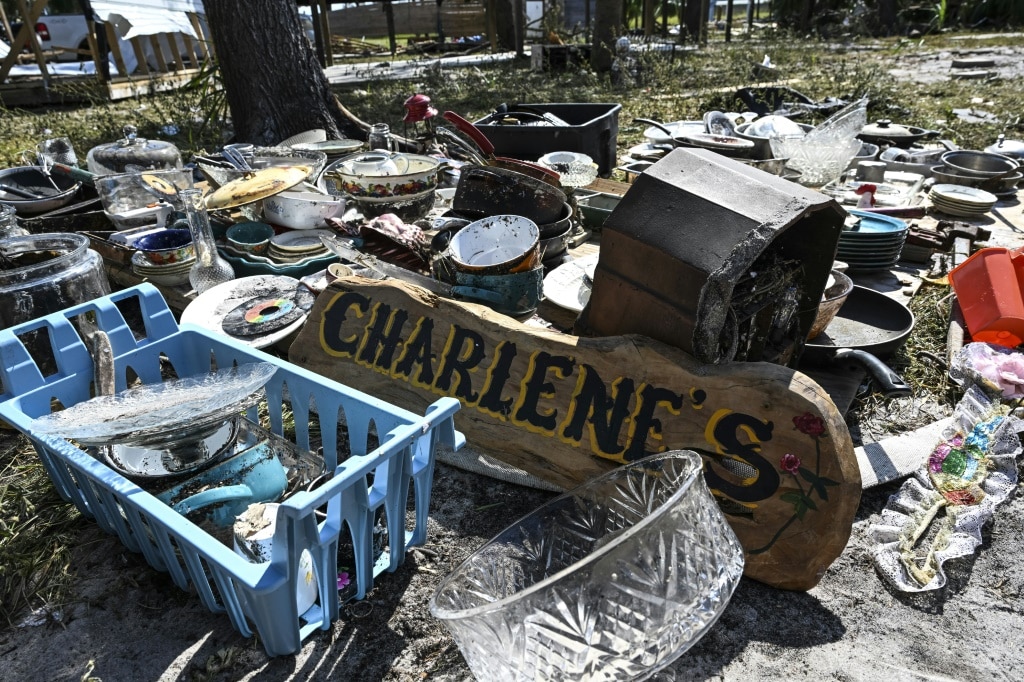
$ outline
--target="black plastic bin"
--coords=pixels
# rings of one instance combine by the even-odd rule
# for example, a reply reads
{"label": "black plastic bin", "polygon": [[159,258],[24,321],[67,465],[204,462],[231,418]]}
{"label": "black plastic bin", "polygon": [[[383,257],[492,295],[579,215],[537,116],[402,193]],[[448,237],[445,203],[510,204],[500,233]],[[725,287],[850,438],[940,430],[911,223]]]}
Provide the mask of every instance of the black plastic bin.
{"label": "black plastic bin", "polygon": [[[599,165],[599,175],[608,176],[616,165],[617,151],[618,117],[622,107],[617,103],[532,103],[522,105],[523,111],[550,113],[567,122],[567,126],[509,125],[487,123],[482,119],[473,124],[494,144],[496,155],[533,161],[550,152],[567,151],[587,154]],[[510,107],[509,115],[514,117],[515,107]]]}

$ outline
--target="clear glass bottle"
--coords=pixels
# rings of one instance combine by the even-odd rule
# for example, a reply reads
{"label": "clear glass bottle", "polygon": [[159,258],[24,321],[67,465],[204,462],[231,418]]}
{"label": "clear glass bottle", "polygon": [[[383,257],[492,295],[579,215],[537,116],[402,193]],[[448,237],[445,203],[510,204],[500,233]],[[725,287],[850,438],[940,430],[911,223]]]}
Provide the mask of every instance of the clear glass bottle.
{"label": "clear glass bottle", "polygon": [[179,192],[183,203],[193,240],[196,260],[189,273],[189,282],[198,295],[219,284],[234,279],[235,274],[231,265],[218,254],[203,197],[202,191],[197,189],[186,189]]}

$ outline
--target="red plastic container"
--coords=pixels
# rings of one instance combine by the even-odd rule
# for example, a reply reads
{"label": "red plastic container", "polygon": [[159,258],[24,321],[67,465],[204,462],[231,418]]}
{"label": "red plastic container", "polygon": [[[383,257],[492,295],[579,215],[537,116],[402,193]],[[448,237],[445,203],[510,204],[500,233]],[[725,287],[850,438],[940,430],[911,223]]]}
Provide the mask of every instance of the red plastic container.
{"label": "red plastic container", "polygon": [[983,248],[949,273],[949,278],[961,308],[967,328],[973,340],[992,343],[1008,347],[1015,347],[1024,343],[1024,297],[1021,286],[1024,279],[1024,252],[1000,247]]}

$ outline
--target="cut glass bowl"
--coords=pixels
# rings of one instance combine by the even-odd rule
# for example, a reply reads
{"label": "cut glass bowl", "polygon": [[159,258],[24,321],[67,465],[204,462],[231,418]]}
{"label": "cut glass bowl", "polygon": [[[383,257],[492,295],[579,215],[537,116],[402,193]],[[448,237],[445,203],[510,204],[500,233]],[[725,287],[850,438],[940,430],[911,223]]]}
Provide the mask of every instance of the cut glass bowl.
{"label": "cut glass bowl", "polygon": [[684,653],[706,633],[725,609],[743,571],[743,550],[703,481],[701,458],[692,451],[669,451],[619,467],[559,497],[512,525],[471,555],[443,581],[430,603],[431,613],[449,628],[474,675],[480,680],[640,680],[649,677]]}

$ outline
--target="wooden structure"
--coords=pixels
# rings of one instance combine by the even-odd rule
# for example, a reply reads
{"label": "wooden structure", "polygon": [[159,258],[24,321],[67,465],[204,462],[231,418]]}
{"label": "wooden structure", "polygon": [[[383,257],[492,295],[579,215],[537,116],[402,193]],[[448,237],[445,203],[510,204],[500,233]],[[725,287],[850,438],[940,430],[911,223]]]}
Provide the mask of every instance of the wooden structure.
{"label": "wooden structure", "polygon": [[[74,99],[70,89],[55,87],[63,83],[86,86],[92,96],[101,95],[113,100],[172,90],[193,78],[213,52],[204,22],[197,14],[189,13],[189,19],[198,39],[180,33],[139,36],[129,39],[135,59],[122,52],[119,37],[111,24],[89,22],[89,55],[96,66],[95,74],[64,75],[51,73],[47,61],[56,55],[43,52],[33,27],[50,0],[16,0],[24,21],[18,34],[14,36],[9,54],[0,63],[0,101],[5,106],[30,106]],[[11,77],[12,67],[24,61],[23,51],[28,48],[39,68],[39,74]],[[10,28],[3,16],[5,27]]]}
{"label": "wooden structure", "polygon": [[471,444],[534,475],[564,487],[572,487],[618,464],[666,449],[694,449],[704,456],[706,478],[746,551],[746,575],[788,589],[811,589],[846,545],[860,497],[860,475],[848,429],[828,395],[818,384],[799,372],[772,363],[701,364],[678,349],[641,336],[583,338],[530,327],[482,306],[443,299],[406,283],[351,277],[339,279],[320,296],[288,354],[291,362],[414,411],[443,395],[456,397],[464,404],[455,421]]}

